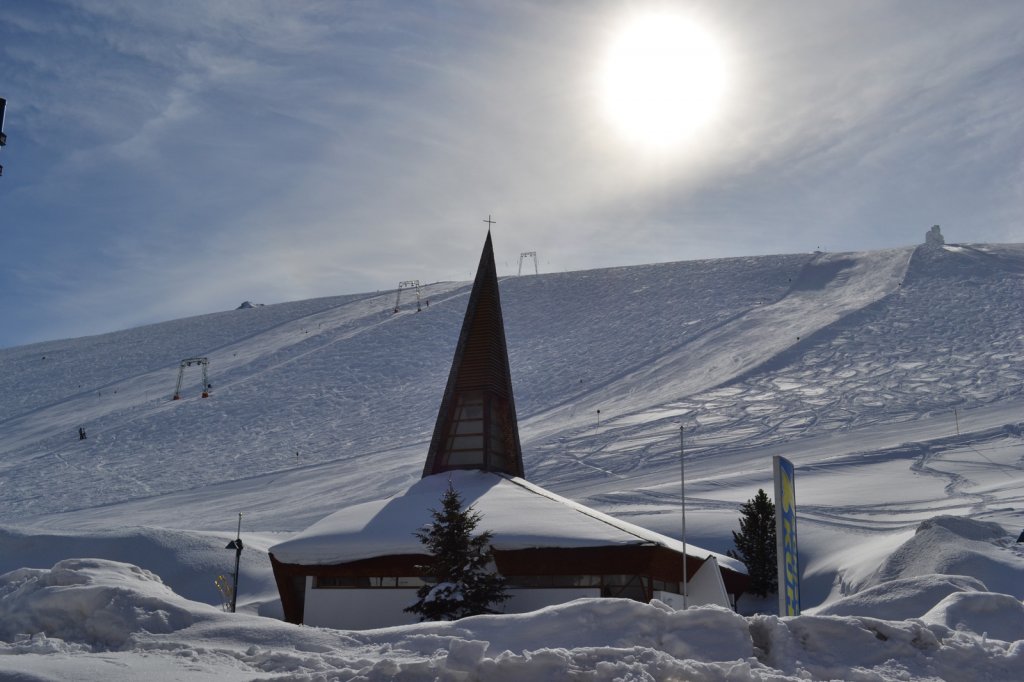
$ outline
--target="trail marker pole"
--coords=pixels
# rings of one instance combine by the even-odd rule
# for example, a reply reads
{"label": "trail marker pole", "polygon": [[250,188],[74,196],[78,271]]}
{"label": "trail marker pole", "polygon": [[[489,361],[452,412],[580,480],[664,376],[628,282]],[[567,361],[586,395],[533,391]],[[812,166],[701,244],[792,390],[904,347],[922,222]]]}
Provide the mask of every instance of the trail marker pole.
{"label": "trail marker pole", "polygon": [[683,555],[682,560],[683,566],[682,585],[683,607],[685,611],[688,607],[687,553],[686,530],[685,499],[685,460],[684,437],[684,426],[680,425],[679,431],[680,435],[680,458],[681,480],[681,503],[682,533],[682,541]]}
{"label": "trail marker pole", "polygon": [[[6,135],[3,131],[6,105],[6,99],[0,97],[0,148],[6,146]],[[0,176],[2,176],[4,166],[0,165]]]}
{"label": "trail marker pole", "polygon": [[233,584],[230,608],[231,613],[236,613],[240,557],[243,548],[243,544],[240,538],[240,530],[242,513],[238,513],[238,529],[236,535],[236,539],[228,543],[225,549],[235,549],[236,553],[235,562],[235,566],[233,576]]}

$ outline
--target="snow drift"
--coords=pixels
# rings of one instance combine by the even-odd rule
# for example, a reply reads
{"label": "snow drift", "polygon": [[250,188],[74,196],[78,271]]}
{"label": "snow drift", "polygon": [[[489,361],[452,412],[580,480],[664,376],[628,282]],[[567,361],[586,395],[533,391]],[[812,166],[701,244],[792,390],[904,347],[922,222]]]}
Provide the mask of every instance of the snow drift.
{"label": "snow drift", "polygon": [[57,563],[49,570],[23,568],[0,576],[0,639],[11,641],[21,636],[40,634],[101,648],[117,648],[126,644],[135,632],[166,633],[186,627],[193,622],[192,612],[214,609],[204,604],[188,603],[176,595],[153,573],[128,564],[98,559],[69,559]]}
{"label": "snow drift", "polygon": [[988,590],[1012,594],[1019,599],[1024,597],[1024,557],[1005,550],[1012,537],[999,524],[952,516],[938,516],[920,523],[914,535],[887,558],[868,582],[867,586],[878,585],[902,578],[935,574],[970,576],[984,584]]}
{"label": "snow drift", "polygon": [[[287,673],[291,680],[486,680],[490,682],[601,680],[783,681],[813,679],[877,680],[919,678],[942,679],[1014,679],[1024,661],[1024,640],[1013,643],[985,638],[929,620],[895,622],[865,617],[803,616],[781,619],[774,616],[743,617],[715,606],[676,611],[657,602],[646,604],[621,599],[583,600],[514,616],[479,616],[448,623],[428,623],[358,633],[294,626],[254,616],[228,614],[174,595],[155,575],[128,564],[91,559],[60,562],[49,569],[19,570],[0,576],[0,667],[10,672],[31,672],[34,679],[63,679],[71,671],[87,679],[125,679],[123,665],[138,665],[127,673],[161,669],[168,680],[177,671],[194,679],[255,679]],[[962,592],[972,597],[972,604],[947,604],[944,614],[1010,611],[1004,596]]]}

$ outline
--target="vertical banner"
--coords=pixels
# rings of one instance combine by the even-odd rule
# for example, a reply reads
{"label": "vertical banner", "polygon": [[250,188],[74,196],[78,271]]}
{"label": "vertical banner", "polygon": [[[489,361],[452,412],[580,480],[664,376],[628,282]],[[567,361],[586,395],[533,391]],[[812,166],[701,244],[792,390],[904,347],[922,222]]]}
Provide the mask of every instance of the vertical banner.
{"label": "vertical banner", "polygon": [[790,461],[780,456],[773,456],[776,518],[777,563],[779,596],[779,616],[795,616],[800,614],[799,562],[797,544],[795,486],[795,469]]}

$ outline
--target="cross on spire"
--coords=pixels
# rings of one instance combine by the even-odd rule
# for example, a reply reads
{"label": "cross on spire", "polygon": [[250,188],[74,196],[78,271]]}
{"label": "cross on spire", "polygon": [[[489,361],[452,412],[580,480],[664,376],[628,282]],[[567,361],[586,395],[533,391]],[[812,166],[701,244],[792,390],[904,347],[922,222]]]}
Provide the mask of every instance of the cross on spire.
{"label": "cross on spire", "polygon": [[491,219],[491,215],[489,214],[487,219],[482,222],[484,222],[488,224],[488,230],[490,231],[491,226],[497,222]]}

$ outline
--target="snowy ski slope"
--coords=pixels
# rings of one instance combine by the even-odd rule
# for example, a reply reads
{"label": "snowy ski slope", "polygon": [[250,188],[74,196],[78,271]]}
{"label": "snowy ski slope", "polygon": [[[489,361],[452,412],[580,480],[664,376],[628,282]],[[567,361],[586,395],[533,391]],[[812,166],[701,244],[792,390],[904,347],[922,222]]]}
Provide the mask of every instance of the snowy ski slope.
{"label": "snowy ski slope", "polygon": [[[1024,246],[1020,245],[949,245],[937,250],[908,248],[845,254],[818,253],[673,263],[501,279],[501,292],[527,477],[553,491],[669,535],[679,534],[679,426],[686,430],[688,539],[715,552],[729,550],[739,504],[770,484],[771,455],[780,453],[795,461],[805,607],[842,602],[890,580],[934,573],[977,572],[989,590],[1024,598],[1024,551],[1011,542],[1024,526],[1024,314]],[[26,566],[44,568],[87,551],[154,570],[180,595],[215,604],[212,577],[230,562],[222,547],[242,511],[248,548],[242,600],[250,611],[275,614],[273,586],[262,550],[337,508],[389,495],[418,480],[469,292],[469,282],[429,284],[421,313],[408,303],[393,315],[394,292],[352,295],[229,311],[97,336],[0,349],[0,572]],[[946,552],[941,537],[925,549],[913,549],[919,524],[941,514],[999,523],[1006,536],[983,536],[961,552]],[[209,356],[212,396],[201,399],[198,372],[186,375],[183,401],[170,401],[182,357]]]}
{"label": "snowy ski slope", "polygon": [[[552,490],[605,506],[624,500],[634,505],[666,495],[678,506],[678,424],[686,425],[691,477],[720,489],[728,474],[741,474],[728,508],[766,482],[771,453],[830,448],[808,457],[826,462],[862,449],[862,426],[887,450],[912,441],[955,436],[954,407],[964,432],[994,413],[984,432],[1017,421],[1011,412],[1024,384],[1021,297],[1024,247],[948,247],[937,254],[911,248],[858,254],[812,254],[688,262],[503,279],[502,292],[527,476]],[[104,527],[104,514],[89,511],[127,502],[132,509],[155,509],[139,521],[194,529],[229,528],[234,513],[211,515],[208,504],[227,497],[227,508],[256,515],[264,530],[293,531],[331,511],[338,501],[358,502],[400,489],[418,477],[464,310],[469,284],[433,284],[423,292],[431,304],[418,314],[411,305],[392,315],[393,293],[331,298],[230,311],[103,335],[0,350],[0,486],[0,521],[25,523],[56,513],[69,525]],[[183,401],[170,401],[181,357],[209,356],[213,398],[201,400],[198,370],[186,375]],[[157,497],[176,492],[174,524],[168,523]],[[77,426],[85,426],[90,438],[77,441]],[[244,505],[229,497],[248,493]],[[923,432],[904,437],[916,424]]]}

